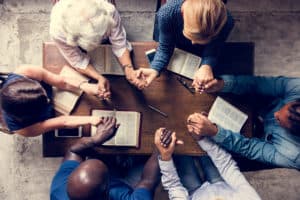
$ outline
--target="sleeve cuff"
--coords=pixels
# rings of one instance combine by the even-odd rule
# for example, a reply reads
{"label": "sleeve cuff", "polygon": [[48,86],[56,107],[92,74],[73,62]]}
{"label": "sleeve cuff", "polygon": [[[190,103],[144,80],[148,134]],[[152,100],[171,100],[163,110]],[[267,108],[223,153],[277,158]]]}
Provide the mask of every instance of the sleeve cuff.
{"label": "sleeve cuff", "polygon": [[203,57],[201,62],[200,67],[203,65],[208,65],[212,67],[213,70],[216,66],[217,64],[217,59],[214,57]]}
{"label": "sleeve cuff", "polygon": [[165,161],[161,160],[161,156],[159,154],[158,159],[159,165],[161,170],[164,171],[169,171],[174,169],[175,170],[176,170],[173,160],[174,159],[168,160],[170,161]]}
{"label": "sleeve cuff", "polygon": [[120,57],[124,54],[125,50],[128,49],[130,51],[132,51],[132,46],[130,42],[126,41],[126,42],[125,46],[119,47],[114,47],[112,44],[112,50],[114,55],[119,58]]}
{"label": "sleeve cuff", "polygon": [[222,74],[221,79],[223,79],[224,83],[224,85],[221,92],[230,92],[232,91],[235,84],[235,78],[234,80],[233,76],[227,75],[223,75]]}
{"label": "sleeve cuff", "polygon": [[217,124],[218,130],[218,131],[216,135],[211,138],[217,143],[223,143],[223,142],[225,139],[227,134],[226,133],[225,129],[218,125]]}

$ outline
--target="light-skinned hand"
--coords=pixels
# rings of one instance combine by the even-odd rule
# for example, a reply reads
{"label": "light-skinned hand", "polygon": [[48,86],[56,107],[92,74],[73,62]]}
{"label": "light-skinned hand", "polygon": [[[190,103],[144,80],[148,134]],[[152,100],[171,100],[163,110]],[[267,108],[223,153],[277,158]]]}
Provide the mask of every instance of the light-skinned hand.
{"label": "light-skinned hand", "polygon": [[218,130],[217,126],[213,123],[207,118],[207,114],[202,112],[203,113],[195,113],[190,115],[187,120],[187,128],[189,132],[196,141],[200,140],[205,136],[214,136],[217,134]]}
{"label": "light-skinned hand", "polygon": [[101,76],[98,79],[98,96],[99,98],[108,99],[111,97],[110,86],[109,82],[105,77]]}
{"label": "light-skinned hand", "polygon": [[[175,132],[168,131],[167,132],[165,128],[160,128],[159,130],[158,128],[155,134],[154,142],[161,156],[161,158],[164,162],[165,161],[171,160],[173,152],[174,152],[176,144],[183,144],[183,141],[179,140],[177,140]],[[170,142],[166,142],[169,140],[170,140]],[[168,145],[164,145],[167,143],[168,143]],[[168,137],[165,137],[166,136]]]}
{"label": "light-skinned hand", "polygon": [[214,79],[213,72],[211,66],[207,65],[202,65],[197,71],[194,76],[194,79],[192,85],[195,88],[196,92],[203,93],[205,89],[207,83],[208,83]]}
{"label": "light-skinned hand", "polygon": [[115,117],[102,117],[101,122],[97,127],[96,133],[93,137],[92,135],[92,140],[95,145],[100,145],[110,139],[115,135],[117,130],[119,126],[119,124],[117,124],[117,121]]}
{"label": "light-skinned hand", "polygon": [[126,79],[132,84],[135,86],[139,89],[141,89],[145,88],[146,84],[147,84],[146,80],[142,78],[137,78],[139,77],[138,72],[139,74],[138,70],[134,70],[133,68],[126,67],[125,70]]}
{"label": "light-skinned hand", "polygon": [[145,81],[145,85],[140,89],[144,89],[144,88],[149,86],[152,82],[158,75],[159,74],[158,71],[155,70],[150,68],[139,68],[137,71],[137,77],[140,81],[141,80]]}
{"label": "light-skinned hand", "polygon": [[208,82],[205,86],[204,90],[206,91],[204,92],[211,93],[218,92],[222,90],[224,86],[224,80],[220,79],[213,79],[212,81]]}

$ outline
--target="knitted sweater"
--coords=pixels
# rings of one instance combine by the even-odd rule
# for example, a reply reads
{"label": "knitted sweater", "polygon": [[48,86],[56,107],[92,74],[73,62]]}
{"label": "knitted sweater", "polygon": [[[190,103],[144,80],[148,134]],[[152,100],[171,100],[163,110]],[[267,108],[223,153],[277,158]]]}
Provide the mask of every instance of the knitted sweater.
{"label": "knitted sweater", "polygon": [[227,21],[224,26],[220,32],[212,41],[205,45],[196,44],[192,44],[190,40],[185,37],[182,32],[183,30],[183,17],[181,13],[181,7],[184,0],[169,0],[166,4],[161,7],[157,14],[158,25],[159,35],[159,45],[157,51],[153,60],[150,67],[160,72],[165,66],[167,66],[173,53],[175,47],[179,48],[202,57],[202,61],[200,66],[205,64],[215,68],[217,64],[217,59],[220,52],[220,49],[227,38],[234,25],[233,19],[229,12],[227,12]]}

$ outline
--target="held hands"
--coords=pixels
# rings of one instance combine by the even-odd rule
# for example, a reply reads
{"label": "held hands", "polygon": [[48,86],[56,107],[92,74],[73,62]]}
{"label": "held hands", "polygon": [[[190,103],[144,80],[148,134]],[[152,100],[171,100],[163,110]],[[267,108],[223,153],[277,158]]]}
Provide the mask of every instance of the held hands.
{"label": "held hands", "polygon": [[151,83],[158,75],[159,74],[158,71],[155,70],[150,68],[138,68],[140,69],[136,70],[136,76],[139,81],[139,85],[140,86],[136,85],[139,89],[144,89],[144,88],[149,86]]}
{"label": "held hands", "polygon": [[177,144],[183,144],[183,141],[179,140],[177,140],[176,135],[176,133],[168,130],[164,128],[161,128],[156,130],[154,142],[157,148],[160,153],[161,157],[162,160],[166,161],[171,160],[173,152],[174,152],[176,143]]}
{"label": "held hands", "polygon": [[208,65],[202,65],[197,71],[195,74],[193,83],[192,84],[193,87],[195,88],[196,92],[200,92],[200,94],[204,92],[207,87],[207,84],[214,79],[213,73],[211,67]]}
{"label": "held hands", "polygon": [[193,138],[198,141],[202,139],[202,137],[207,136],[214,136],[217,134],[218,130],[217,126],[210,121],[209,120],[207,117],[207,113],[203,112],[201,114],[199,113],[195,113],[189,116],[187,120],[187,126],[188,130],[192,135]]}
{"label": "held hands", "polygon": [[109,81],[105,78],[102,76],[101,75],[98,79],[98,97],[105,99],[109,99],[111,97],[110,86]]}
{"label": "held hands", "polygon": [[98,124],[96,133],[92,138],[94,144],[96,145],[100,145],[105,142],[111,138],[115,135],[117,130],[119,126],[120,125],[115,123],[117,122],[115,117],[102,117],[101,120],[102,121]]}
{"label": "held hands", "polygon": [[126,78],[131,84],[135,85],[138,89],[142,89],[145,88],[147,83],[145,79],[141,78],[137,78],[139,77],[138,74],[138,70],[135,70],[131,67],[127,67],[123,70],[125,71]]}

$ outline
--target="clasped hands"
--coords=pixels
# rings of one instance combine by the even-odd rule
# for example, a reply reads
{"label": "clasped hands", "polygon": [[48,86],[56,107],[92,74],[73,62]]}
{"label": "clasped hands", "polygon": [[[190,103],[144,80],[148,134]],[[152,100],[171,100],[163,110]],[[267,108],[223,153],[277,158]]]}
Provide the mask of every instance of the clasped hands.
{"label": "clasped hands", "polygon": [[[188,131],[195,140],[197,141],[201,140],[204,136],[213,136],[217,134],[218,130],[217,126],[211,122],[209,120],[207,117],[207,113],[203,112],[201,113],[195,113],[190,115],[187,120],[187,127]],[[167,128],[158,128],[155,134],[154,142],[159,152],[160,152],[161,160],[166,161],[172,160],[171,159],[176,145],[180,145],[184,144],[182,140],[177,139],[176,134],[176,133],[166,129]]]}

